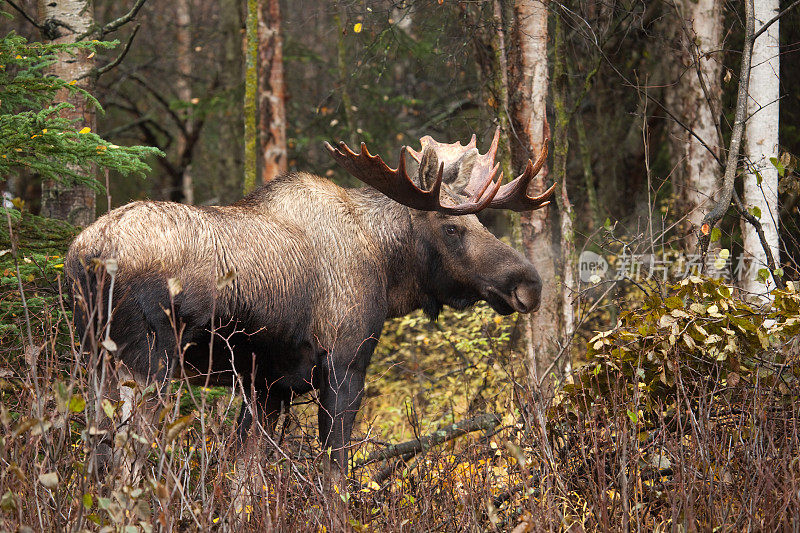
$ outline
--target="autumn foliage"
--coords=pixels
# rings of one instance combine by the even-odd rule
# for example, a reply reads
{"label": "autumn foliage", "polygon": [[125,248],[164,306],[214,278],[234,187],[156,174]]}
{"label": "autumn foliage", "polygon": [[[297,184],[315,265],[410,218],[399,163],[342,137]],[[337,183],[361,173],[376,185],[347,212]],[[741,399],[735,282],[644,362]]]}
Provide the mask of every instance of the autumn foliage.
{"label": "autumn foliage", "polygon": [[[745,301],[720,280],[692,277],[644,295],[644,305],[619,314],[617,328],[596,334],[583,349],[583,364],[556,388],[554,398],[544,398],[525,381],[516,317],[501,318],[483,306],[468,312],[448,312],[435,324],[416,314],[388,324],[368,379],[367,394],[353,448],[352,472],[348,480],[324,472],[324,452],[317,444],[314,396],[299,398],[275,435],[262,437],[259,454],[244,457],[236,451],[234,427],[241,399],[228,389],[194,387],[177,378],[155,424],[136,429],[137,408],[128,420],[119,403],[97,395],[99,379],[115,370],[101,343],[83,343],[97,348],[79,351],[63,295],[57,247],[72,235],[60,225],[49,229],[30,214],[17,214],[11,229],[21,248],[2,257],[3,375],[0,379],[0,524],[3,529],[51,530],[58,523],[95,530],[446,531],[618,530],[635,524],[642,529],[778,529],[791,526],[799,513],[797,333],[800,328],[800,295],[792,288],[774,293],[774,302],[760,306]],[[101,442],[112,442],[121,455],[117,467],[103,477],[92,470],[93,452]],[[127,466],[136,457],[142,466],[138,473]],[[139,389],[141,402],[150,392]]]}

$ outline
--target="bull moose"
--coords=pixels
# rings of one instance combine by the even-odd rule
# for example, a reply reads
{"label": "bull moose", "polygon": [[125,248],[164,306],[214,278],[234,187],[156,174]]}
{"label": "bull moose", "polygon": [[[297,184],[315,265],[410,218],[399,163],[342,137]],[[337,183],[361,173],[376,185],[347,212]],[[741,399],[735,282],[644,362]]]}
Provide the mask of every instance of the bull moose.
{"label": "bull moose", "polygon": [[230,206],[208,207],[153,201],[137,201],[109,212],[79,234],[69,249],[65,267],[71,279],[79,331],[104,331],[103,313],[88,314],[87,301],[108,298],[108,288],[99,290],[97,263],[117,259],[110,336],[116,347],[115,356],[139,383],[164,385],[182,361],[182,372],[200,373],[215,383],[238,381],[245,396],[237,431],[243,441],[256,415],[265,428],[273,428],[280,412],[287,408],[292,395],[318,390],[320,442],[346,472],[351,429],[363,394],[366,370],[386,319],[401,316],[419,308],[434,319],[445,304],[460,310],[483,299],[500,314],[535,312],[539,305],[542,282],[534,266],[522,255],[493,236],[474,214],[486,208],[526,211],[544,207],[553,195],[553,188],[534,198],[527,194],[528,185],[546,160],[546,144],[535,164],[529,160],[523,173],[504,186],[495,160],[499,131],[485,155],[478,152],[474,135],[468,145],[440,143],[427,136],[421,139],[421,151],[402,147],[398,168],[393,170],[363,145],[357,154],[344,144],[325,146],[337,163],[369,187],[347,190],[322,177],[296,172],[275,178]]}

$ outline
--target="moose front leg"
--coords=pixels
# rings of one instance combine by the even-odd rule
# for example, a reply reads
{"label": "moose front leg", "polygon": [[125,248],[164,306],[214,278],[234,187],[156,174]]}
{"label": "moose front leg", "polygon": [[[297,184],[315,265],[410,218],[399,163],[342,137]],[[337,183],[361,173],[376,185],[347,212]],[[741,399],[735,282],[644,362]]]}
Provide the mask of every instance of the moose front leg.
{"label": "moose front leg", "polygon": [[348,447],[354,423],[363,395],[365,379],[365,365],[357,364],[361,362],[357,358],[348,365],[331,365],[323,375],[323,383],[321,388],[319,412],[319,437],[325,451],[330,451],[332,461],[338,464],[342,472],[346,474],[348,467]]}

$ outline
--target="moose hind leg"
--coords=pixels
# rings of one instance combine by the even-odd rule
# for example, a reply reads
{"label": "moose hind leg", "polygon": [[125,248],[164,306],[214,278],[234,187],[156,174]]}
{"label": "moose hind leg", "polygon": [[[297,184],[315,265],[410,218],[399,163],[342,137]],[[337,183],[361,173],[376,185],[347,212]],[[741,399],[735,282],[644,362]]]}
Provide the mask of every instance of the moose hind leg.
{"label": "moose hind leg", "polygon": [[234,509],[239,512],[246,508],[247,501],[255,495],[261,495],[260,488],[263,481],[259,478],[258,486],[254,487],[251,473],[258,470],[257,466],[265,456],[265,446],[264,431],[271,439],[275,434],[275,427],[280,417],[287,409],[290,397],[264,388],[255,389],[255,395],[250,391],[245,392],[239,416],[237,431],[237,445],[242,448],[235,462],[236,470],[234,480],[235,490]]}
{"label": "moose hind leg", "polygon": [[[274,435],[277,423],[281,416],[288,408],[290,397],[275,390],[271,391],[266,388],[255,389],[255,395],[247,391],[242,403],[237,425],[237,435],[239,444],[243,445],[247,442],[248,438],[258,434],[263,428],[270,436]],[[257,418],[259,427],[253,428],[253,423]],[[256,417],[252,416],[255,411]]]}

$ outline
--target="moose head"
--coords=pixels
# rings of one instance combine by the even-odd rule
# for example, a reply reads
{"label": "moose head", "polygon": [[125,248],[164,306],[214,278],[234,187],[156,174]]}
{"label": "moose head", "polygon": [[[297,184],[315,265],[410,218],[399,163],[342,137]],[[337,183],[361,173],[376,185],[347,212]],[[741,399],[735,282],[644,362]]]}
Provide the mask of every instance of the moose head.
{"label": "moose head", "polygon": [[441,143],[428,136],[421,138],[421,151],[401,147],[398,169],[391,169],[378,155],[371,155],[363,142],[359,153],[355,153],[343,141],[335,148],[326,142],[326,147],[335,160],[355,177],[399,203],[410,208],[411,217],[421,261],[429,266],[426,270],[428,288],[435,294],[434,305],[423,307],[431,314],[437,313],[442,304],[461,309],[483,299],[498,313],[506,315],[515,311],[525,313],[537,310],[539,306],[542,282],[533,265],[523,256],[500,241],[485,228],[475,215],[486,208],[514,210],[518,212],[539,209],[547,205],[552,197],[555,185],[538,196],[528,196],[527,191],[533,178],[539,173],[547,158],[547,142],[535,162],[529,160],[523,173],[507,184],[502,184],[503,175],[495,161],[500,132],[498,128],[487,152],[482,154],[477,150],[475,134],[467,145]]}

